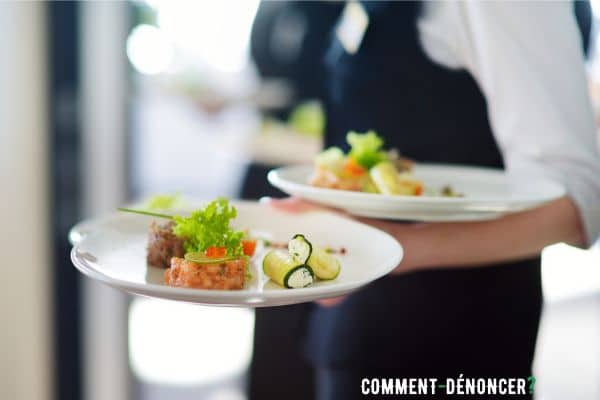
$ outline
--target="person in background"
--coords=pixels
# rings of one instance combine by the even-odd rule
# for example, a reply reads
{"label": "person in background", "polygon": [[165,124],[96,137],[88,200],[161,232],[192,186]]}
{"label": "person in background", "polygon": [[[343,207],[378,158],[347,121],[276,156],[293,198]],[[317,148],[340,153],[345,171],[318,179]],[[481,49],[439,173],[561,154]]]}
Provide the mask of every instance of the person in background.
{"label": "person in background", "polygon": [[542,303],[540,252],[544,246],[560,242],[582,247],[590,246],[600,233],[600,157],[584,69],[585,22],[578,29],[572,2],[350,2],[333,29],[325,56],[328,75],[325,102],[327,117],[326,145],[345,147],[346,132],[374,129],[385,138],[386,144],[419,161],[501,168],[532,179],[545,176],[564,184],[568,195],[542,207],[490,221],[476,222],[413,224],[361,219],[395,236],[405,246],[405,260],[392,274],[345,298],[325,301],[307,311],[304,352],[316,372],[316,399],[362,399],[360,384],[364,377],[496,377],[525,377],[530,376]]}
{"label": "person in background", "polygon": [[[344,4],[343,2],[289,1],[262,1],[259,6],[252,29],[250,46],[253,61],[261,78],[283,78],[292,86],[296,103],[309,99],[324,99],[327,94],[327,69],[322,57],[329,45],[330,32],[338,18]],[[275,116],[285,120],[295,104],[283,109]]]}
{"label": "person in background", "polygon": [[[285,79],[293,89],[295,102],[272,115],[285,121],[294,107],[303,101],[316,99],[323,102],[327,95],[327,69],[323,57],[329,45],[332,28],[338,19],[345,3],[341,2],[291,1],[261,1],[251,33],[251,54],[260,77],[270,79]],[[255,328],[254,349],[249,382],[249,398],[259,400],[271,399],[304,400],[314,398],[313,370],[302,355],[298,332],[302,331],[306,316],[311,307],[310,303],[291,306],[257,309],[255,313]],[[255,199],[265,195],[281,197],[285,195],[266,182],[265,176],[272,166],[253,164],[247,170],[242,190],[242,198]],[[277,343],[277,351],[273,351],[273,343]]]}
{"label": "person in background", "polygon": [[[323,61],[323,56],[328,46],[328,39],[332,27],[335,23],[343,6],[343,2],[287,1],[262,1],[259,6],[252,28],[250,46],[252,59],[260,78],[270,80],[284,80],[291,89],[294,98],[290,103],[268,111],[267,115],[281,121],[289,120],[298,105],[308,100],[323,100],[326,95],[326,67]],[[267,183],[265,176],[274,165],[265,165],[259,162],[252,162],[246,171],[241,191],[241,197],[245,199],[256,199],[266,195],[281,197],[283,193]]]}

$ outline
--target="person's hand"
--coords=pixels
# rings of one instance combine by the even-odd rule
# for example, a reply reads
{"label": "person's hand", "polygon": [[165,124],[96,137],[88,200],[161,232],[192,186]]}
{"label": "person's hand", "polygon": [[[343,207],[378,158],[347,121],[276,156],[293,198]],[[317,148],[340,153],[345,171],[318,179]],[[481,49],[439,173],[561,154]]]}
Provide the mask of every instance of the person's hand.
{"label": "person's hand", "polygon": [[344,295],[340,296],[318,300],[314,301],[321,306],[327,308],[335,306],[343,302],[347,297],[347,295]]}
{"label": "person's hand", "polygon": [[293,213],[298,213],[317,210],[326,210],[336,212],[342,214],[346,214],[342,211],[337,209],[325,207],[325,206],[295,197],[279,198],[263,197],[258,201],[262,204],[266,204],[282,211]]}
{"label": "person's hand", "polygon": [[[384,231],[399,241],[404,249],[404,256],[400,265],[390,273],[399,274],[421,270],[476,268],[538,256],[543,248],[551,244],[562,242],[576,246],[582,246],[587,243],[583,223],[576,204],[570,197],[566,196],[533,209],[507,215],[493,220],[456,222],[404,223],[367,218],[353,217],[354,219]],[[265,201],[280,209],[296,212],[308,211],[325,207],[294,198]],[[336,304],[340,302],[332,300],[319,302],[325,305]],[[344,212],[333,210],[346,216]]]}

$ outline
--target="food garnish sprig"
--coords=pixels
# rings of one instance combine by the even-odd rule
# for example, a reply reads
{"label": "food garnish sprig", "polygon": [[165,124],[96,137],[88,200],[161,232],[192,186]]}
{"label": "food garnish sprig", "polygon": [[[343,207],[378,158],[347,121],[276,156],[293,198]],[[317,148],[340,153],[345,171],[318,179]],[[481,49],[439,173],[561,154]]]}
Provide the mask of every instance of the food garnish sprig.
{"label": "food garnish sprig", "polygon": [[244,250],[253,247],[248,243],[244,243],[244,232],[230,227],[230,221],[237,217],[237,211],[234,206],[230,205],[228,200],[224,198],[217,198],[205,207],[194,211],[187,217],[176,215],[172,215],[141,209],[119,208],[120,211],[133,213],[167,219],[174,220],[173,233],[184,240],[184,247],[187,254],[203,254],[208,257],[221,258],[225,257],[232,258],[248,255]]}

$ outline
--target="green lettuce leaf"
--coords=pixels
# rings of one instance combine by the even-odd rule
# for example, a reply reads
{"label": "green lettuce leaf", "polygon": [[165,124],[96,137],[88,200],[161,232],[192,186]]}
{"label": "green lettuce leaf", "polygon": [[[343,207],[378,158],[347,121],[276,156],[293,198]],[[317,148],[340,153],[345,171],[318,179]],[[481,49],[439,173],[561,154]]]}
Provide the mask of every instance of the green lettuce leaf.
{"label": "green lettuce leaf", "polygon": [[175,216],[173,218],[175,222],[173,229],[173,233],[179,237],[185,238],[184,244],[186,252],[203,252],[210,247],[226,247],[228,256],[239,256],[243,254],[243,249],[241,241],[244,235],[244,231],[238,231],[231,228],[229,224],[237,215],[237,210],[224,198],[218,198],[207,205],[205,208],[194,211],[189,217]]}
{"label": "green lettuce leaf", "polygon": [[384,143],[383,139],[378,136],[376,132],[371,130],[365,133],[359,133],[352,131],[348,132],[346,139],[351,148],[348,156],[355,160],[359,164],[365,168],[369,169],[381,161],[386,161],[388,157],[385,151],[381,150]]}

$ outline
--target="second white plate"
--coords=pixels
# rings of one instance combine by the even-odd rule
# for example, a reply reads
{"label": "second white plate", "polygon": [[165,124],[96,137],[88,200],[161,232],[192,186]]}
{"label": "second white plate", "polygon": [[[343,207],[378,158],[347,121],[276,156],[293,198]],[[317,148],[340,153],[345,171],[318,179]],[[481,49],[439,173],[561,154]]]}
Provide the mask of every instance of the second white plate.
{"label": "second white plate", "polygon": [[430,221],[465,221],[491,219],[497,218],[505,214],[533,208],[565,195],[565,189],[556,182],[539,178],[531,179],[511,176],[503,171],[496,169],[429,164],[417,164],[414,169],[415,178],[423,180],[426,188],[438,190],[448,184],[457,192],[465,195],[461,197],[421,196],[398,196],[366,193],[314,187],[307,183],[313,169],[312,165],[289,166],[270,171],[268,177],[270,183],[288,194],[345,210],[354,215],[399,220]]}

